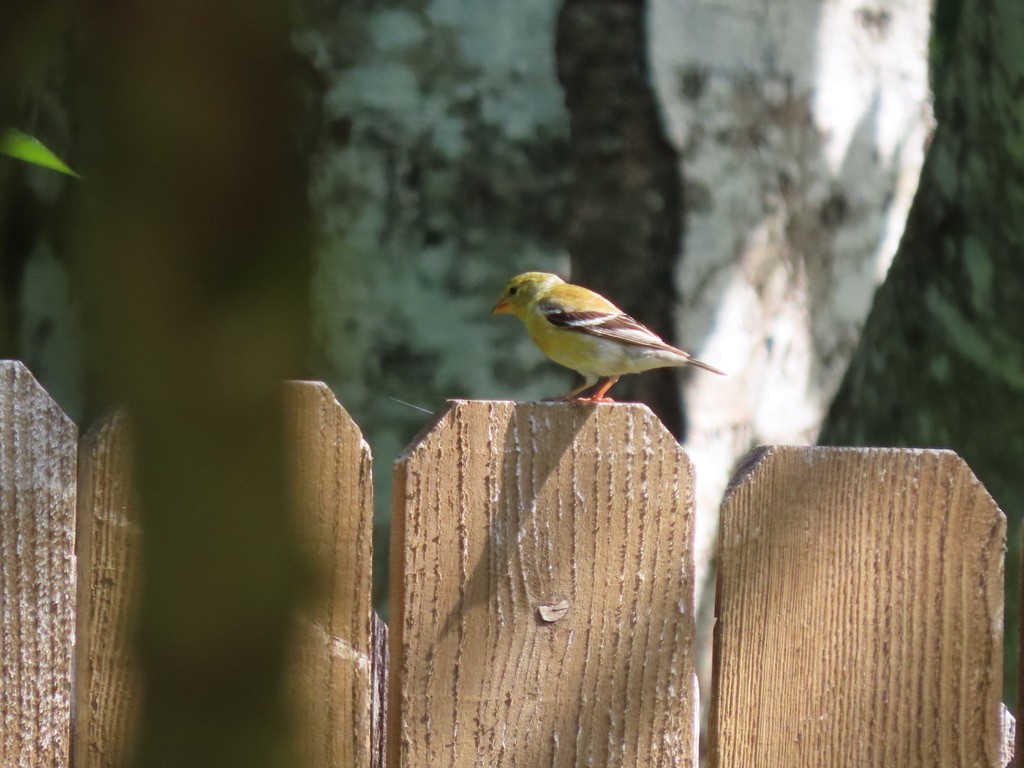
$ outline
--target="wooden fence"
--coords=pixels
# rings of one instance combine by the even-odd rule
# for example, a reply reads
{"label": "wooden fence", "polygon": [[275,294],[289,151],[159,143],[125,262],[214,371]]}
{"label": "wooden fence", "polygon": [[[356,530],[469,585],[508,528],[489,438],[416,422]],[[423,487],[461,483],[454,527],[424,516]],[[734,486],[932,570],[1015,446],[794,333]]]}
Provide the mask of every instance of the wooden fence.
{"label": "wooden fence", "polygon": [[[326,768],[481,766],[691,766],[697,764],[698,739],[693,558],[693,465],[645,406],[453,401],[401,457],[395,467],[389,640],[370,609],[372,500],[369,451],[356,426],[322,383],[291,383],[286,392],[303,541],[328,588],[300,623],[291,690],[303,723],[304,765]],[[1001,710],[1005,517],[962,460],[947,451],[771,447],[754,451],[734,478],[721,507],[714,666],[708,739],[711,766],[1003,766],[1009,761],[1012,720]],[[0,376],[0,766],[116,766],[130,742],[138,690],[127,636],[133,610],[137,547],[126,420],[115,415],[79,439],[75,428],[20,363],[3,362]]]}

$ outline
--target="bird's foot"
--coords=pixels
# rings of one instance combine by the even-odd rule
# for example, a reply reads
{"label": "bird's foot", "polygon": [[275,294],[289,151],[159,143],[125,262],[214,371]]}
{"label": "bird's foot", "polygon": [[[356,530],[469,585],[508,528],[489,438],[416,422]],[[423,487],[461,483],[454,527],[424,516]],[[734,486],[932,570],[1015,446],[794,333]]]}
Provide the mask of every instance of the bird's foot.
{"label": "bird's foot", "polygon": [[607,397],[588,397],[584,396],[576,399],[576,401],[580,402],[595,403],[612,403],[616,402],[613,398]]}

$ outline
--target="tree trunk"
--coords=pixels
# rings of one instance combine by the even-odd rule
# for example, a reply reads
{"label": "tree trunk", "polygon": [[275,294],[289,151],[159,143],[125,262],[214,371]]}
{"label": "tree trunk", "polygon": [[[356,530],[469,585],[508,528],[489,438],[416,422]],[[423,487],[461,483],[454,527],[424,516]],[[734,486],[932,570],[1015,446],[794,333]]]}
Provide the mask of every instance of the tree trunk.
{"label": "tree trunk", "polygon": [[[398,0],[384,4],[342,4],[312,1],[295,37],[297,50],[308,61],[315,100],[322,113],[311,183],[311,200],[320,220],[313,286],[315,371],[333,387],[372,445],[377,466],[386,467],[449,397],[539,399],[568,391],[572,374],[545,359],[515,319],[489,315],[503,285],[513,275],[526,270],[565,271],[562,243],[568,123],[556,76],[554,27],[559,0],[499,3],[458,0]],[[375,473],[377,521],[385,527],[390,514],[390,472]],[[387,546],[379,540],[375,551],[386,557]]]}
{"label": "tree trunk", "polygon": [[[648,3],[634,0],[565,0],[558,21],[557,46],[558,70],[570,116],[571,135],[570,154],[575,178],[568,204],[564,236],[571,256],[573,279],[609,297],[667,341],[674,344],[674,309],[678,299],[672,279],[680,243],[682,213],[680,171],[677,154],[666,138],[650,78],[645,23]],[[678,439],[684,428],[675,371],[663,369],[640,376],[624,377],[612,394],[616,399],[646,402]]]}
{"label": "tree trunk", "polygon": [[[927,59],[930,2],[882,0],[867,8],[858,0],[790,0],[711,3],[701,0],[650,0],[648,31],[653,73],[670,139],[680,155],[685,183],[682,255],[674,274],[681,301],[675,337],[679,345],[730,374],[727,379],[695,373],[682,378],[687,427],[685,446],[697,466],[697,534],[702,646],[707,651],[714,599],[711,565],[716,541],[718,505],[732,468],[757,443],[798,443],[813,440],[854,348],[873,293],[894,254],[918,176],[929,126]],[[710,654],[704,653],[700,672],[707,681]]]}
{"label": "tree trunk", "polygon": [[[1024,6],[1017,0],[993,0],[987,3],[963,3],[956,37],[937,46],[943,56],[937,69],[935,109],[938,125],[898,255],[883,286],[879,289],[857,350],[830,409],[819,440],[826,444],[941,446],[957,450],[984,483],[1010,519],[1012,543],[1024,508],[1024,477],[1019,469],[1024,451],[1024,281],[1020,260],[1024,249],[1024,108],[1019,95],[1024,87]],[[1018,603],[1018,547],[1010,546],[1008,568],[1006,687],[1013,690]]]}

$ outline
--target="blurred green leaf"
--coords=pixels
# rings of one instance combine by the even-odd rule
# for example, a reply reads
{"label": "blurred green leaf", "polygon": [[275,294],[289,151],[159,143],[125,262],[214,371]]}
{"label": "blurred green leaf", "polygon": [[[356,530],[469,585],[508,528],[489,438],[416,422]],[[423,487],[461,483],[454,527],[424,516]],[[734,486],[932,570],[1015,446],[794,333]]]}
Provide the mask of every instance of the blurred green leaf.
{"label": "blurred green leaf", "polygon": [[0,136],[0,153],[30,163],[58,171],[77,178],[82,177],[74,171],[44,145],[33,137],[14,129],[8,128]]}

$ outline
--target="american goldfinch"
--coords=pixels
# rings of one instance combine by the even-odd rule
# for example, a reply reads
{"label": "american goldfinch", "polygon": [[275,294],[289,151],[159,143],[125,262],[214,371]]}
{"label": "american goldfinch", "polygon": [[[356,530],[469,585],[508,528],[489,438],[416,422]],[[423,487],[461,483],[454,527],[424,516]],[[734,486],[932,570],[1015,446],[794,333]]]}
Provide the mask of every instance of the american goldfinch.
{"label": "american goldfinch", "polygon": [[666,343],[654,333],[599,294],[581,286],[566,283],[556,275],[542,272],[528,272],[511,278],[491,314],[513,313],[523,321],[533,341],[552,360],[581,374],[586,381],[560,398],[569,401],[604,379],[592,396],[579,398],[593,402],[613,402],[604,396],[623,374],[638,373],[656,368],[692,365],[720,375],[725,375],[715,368]]}

